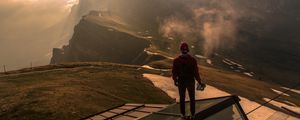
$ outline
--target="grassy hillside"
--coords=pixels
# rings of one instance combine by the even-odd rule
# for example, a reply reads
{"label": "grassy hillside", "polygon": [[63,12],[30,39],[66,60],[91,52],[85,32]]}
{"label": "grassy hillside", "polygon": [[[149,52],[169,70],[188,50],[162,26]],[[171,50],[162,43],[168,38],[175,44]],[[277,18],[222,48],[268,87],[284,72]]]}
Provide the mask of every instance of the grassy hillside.
{"label": "grassy hillside", "polygon": [[[170,77],[170,71],[151,70],[132,65],[124,65],[109,63],[75,63],[71,64],[67,64],[51,65],[24,69],[5,73],[0,73],[0,98],[0,119],[19,119],[17,120],[40,119],[58,120],[67,119],[79,119],[121,104],[128,103],[173,103],[172,99],[159,89],[153,86],[151,82],[142,76],[144,73],[157,74]],[[285,91],[285,89],[275,84],[261,81],[233,72],[202,66],[200,66],[201,77],[205,80],[206,83],[228,93],[240,96],[261,104],[265,103],[267,99],[271,99],[279,95],[278,91]],[[290,106],[299,107],[299,95],[295,92],[290,92],[274,101],[283,103]],[[161,60],[149,64],[149,66],[156,68],[170,69],[172,60]],[[272,104],[265,105],[274,110],[290,114],[279,107]],[[248,111],[253,109],[253,106],[243,106]]]}
{"label": "grassy hillside", "polygon": [[31,69],[25,69],[17,71],[12,71],[5,74],[0,74],[0,119],[7,120],[30,120],[35,119],[52,120],[79,119],[87,116],[91,114],[99,112],[118,105],[126,103],[170,103],[174,101],[159,89],[155,88],[150,81],[142,77],[142,73],[156,73],[154,71],[143,69],[137,66],[122,65],[105,63],[79,63],[77,64],[52,65],[39,67]]}
{"label": "grassy hillside", "polygon": [[[128,64],[138,64],[145,63],[135,60],[137,56],[143,56],[143,50],[151,44],[151,49],[156,52],[163,52],[169,55],[173,55],[177,53],[179,44],[182,39],[191,40],[190,45],[195,47],[190,49],[192,54],[199,54],[203,55],[206,41],[203,36],[197,32],[193,34],[187,34],[192,38],[182,38],[178,35],[167,37],[162,37],[165,33],[160,30],[168,20],[174,17],[180,21],[189,22],[201,28],[196,30],[202,33],[202,27],[204,23],[197,25],[198,20],[193,20],[196,15],[193,11],[197,8],[210,9],[219,11],[226,7],[220,2],[216,2],[208,0],[201,1],[185,0],[167,0],[163,1],[159,0],[111,0],[107,2],[107,10],[93,11],[89,14],[83,17],[80,23],[76,26],[74,34],[69,45],[64,47],[62,51],[57,49],[58,55],[53,54],[54,58],[51,63],[72,62],[88,62],[92,61],[113,62]],[[232,6],[235,12],[240,13],[234,22],[236,31],[232,38],[224,36],[220,37],[221,41],[234,41],[234,46],[229,45],[228,42],[221,42],[215,48],[219,48],[212,52],[217,53],[242,65],[248,70],[255,73],[255,77],[263,81],[274,82],[286,87],[291,87],[295,84],[299,83],[298,77],[300,65],[298,62],[300,60],[299,51],[299,34],[296,32],[299,28],[297,5],[299,2],[295,0],[281,1],[283,2],[266,0],[254,2],[250,2],[246,0],[232,1]],[[208,14],[203,16],[203,22],[205,22],[207,16],[208,21],[218,21],[214,15],[216,14]],[[210,58],[220,68],[224,67],[222,59],[215,61],[213,57],[205,56]],[[229,14],[225,21],[235,18],[236,14]],[[190,30],[182,30],[184,34],[186,32]],[[192,41],[194,34],[196,38]],[[176,21],[173,26],[177,26]],[[81,5],[85,6],[83,1]],[[145,38],[150,41],[145,41]],[[231,69],[227,67],[224,69]]]}

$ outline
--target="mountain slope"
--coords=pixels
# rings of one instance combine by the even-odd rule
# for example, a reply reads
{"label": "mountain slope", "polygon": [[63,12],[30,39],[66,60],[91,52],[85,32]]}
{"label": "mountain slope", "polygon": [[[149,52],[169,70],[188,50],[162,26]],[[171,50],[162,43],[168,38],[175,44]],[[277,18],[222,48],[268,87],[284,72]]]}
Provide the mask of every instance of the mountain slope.
{"label": "mountain slope", "polygon": [[30,120],[34,119],[53,120],[67,120],[80,119],[95,113],[97,113],[115,106],[127,103],[147,103],[151,104],[158,103],[172,103],[173,101],[170,97],[159,89],[153,86],[153,84],[142,76],[143,73],[157,73],[156,71],[143,69],[137,66],[133,66],[107,63],[75,63],[73,64],[66,64],[43,66],[30,69],[25,69],[17,71],[11,71],[5,75],[1,74],[0,77],[0,98],[0,119],[7,120]]}
{"label": "mountain slope", "polygon": [[159,60],[164,59],[164,57],[155,55],[151,55],[147,54],[144,50],[150,46],[150,42],[146,39],[141,36],[136,35],[126,24],[122,22],[122,20],[105,12],[92,11],[89,15],[85,16],[75,28],[74,34],[68,45],[63,47],[62,49],[57,48],[53,49],[53,56],[51,60],[51,64],[55,64],[69,62],[95,62],[99,61],[104,62],[109,62],[129,64],[143,64],[148,62],[152,60]]}
{"label": "mountain slope", "polygon": [[[287,87],[291,87],[295,84],[299,83],[300,65],[298,61],[300,60],[299,34],[300,24],[299,8],[300,2],[297,0],[257,0],[253,1],[245,0],[225,0],[221,2],[214,0],[204,0],[200,1],[186,0],[183,1],[173,0],[160,1],[156,0],[130,0],[126,1],[118,0],[112,0],[108,9],[112,14],[119,16],[129,23],[132,27],[137,28],[143,32],[148,30],[149,36],[153,37],[151,44],[158,51],[163,51],[170,55],[174,55],[178,53],[178,48],[180,41],[184,40],[189,42],[193,47],[192,54],[204,54],[207,40],[203,34],[203,28],[205,21],[214,23],[221,19],[226,22],[216,25],[221,26],[227,22],[232,22],[236,33],[228,38],[224,37],[220,37],[216,42],[215,49],[212,53],[221,54],[225,58],[232,59],[246,67],[250,71],[255,73],[254,77],[262,80],[277,83]],[[166,24],[172,27],[169,29],[175,31],[174,38],[169,38],[164,35],[160,28],[164,26],[164,22],[171,20],[171,24]],[[218,34],[225,34],[230,30],[231,26],[220,29],[212,29],[212,36],[218,36]],[[195,15],[194,11],[200,9],[201,13]],[[214,67],[223,69],[224,65]],[[224,60],[212,61],[213,63]],[[212,56],[205,56],[213,59]],[[214,64],[224,64],[222,62]],[[230,67],[225,68],[230,70]],[[219,11],[226,11],[224,13]],[[198,17],[199,19],[193,20]]]}

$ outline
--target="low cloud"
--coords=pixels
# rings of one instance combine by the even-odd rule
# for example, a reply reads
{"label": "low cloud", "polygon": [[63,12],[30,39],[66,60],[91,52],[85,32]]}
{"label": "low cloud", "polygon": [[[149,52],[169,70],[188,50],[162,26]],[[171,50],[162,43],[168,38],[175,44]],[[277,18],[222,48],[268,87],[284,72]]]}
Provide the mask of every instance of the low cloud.
{"label": "low cloud", "polygon": [[[43,65],[48,64],[51,57],[52,48],[59,47],[65,44],[67,44],[73,33],[73,29],[74,27],[80,19],[82,15],[87,13],[90,9],[96,9],[96,6],[100,6],[99,4],[95,4],[97,0],[82,0],[80,5],[73,7],[73,4],[77,3],[77,1],[73,0],[5,0],[0,1],[0,62],[1,66],[6,65],[9,70],[21,68],[30,66],[29,65],[31,61],[35,65]],[[72,6],[73,8],[71,13]]]}
{"label": "low cloud", "polygon": [[160,27],[160,31],[165,37],[169,37],[176,38],[183,41],[190,42],[194,42],[200,40],[204,40],[204,45],[199,45],[199,47],[203,47],[204,53],[207,56],[211,55],[214,51],[220,47],[231,47],[234,43],[236,39],[236,22],[240,15],[236,12],[237,10],[234,4],[229,0],[217,1],[219,0],[204,0],[202,1],[193,1],[186,5],[186,10],[190,16],[184,16],[186,13],[178,13],[164,20]]}

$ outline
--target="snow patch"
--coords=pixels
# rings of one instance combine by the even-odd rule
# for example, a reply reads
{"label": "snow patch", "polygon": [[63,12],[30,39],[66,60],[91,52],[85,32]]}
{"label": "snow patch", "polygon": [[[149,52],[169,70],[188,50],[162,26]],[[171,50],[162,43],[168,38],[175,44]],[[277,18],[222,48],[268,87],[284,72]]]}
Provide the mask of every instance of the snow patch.
{"label": "snow patch", "polygon": [[198,58],[203,59],[207,59],[207,57],[200,55],[194,55]]}
{"label": "snow patch", "polygon": [[[178,102],[179,98],[179,94],[178,89],[174,84],[174,82],[171,77],[165,77],[160,75],[150,74],[143,74],[143,76],[151,81],[154,85],[155,86],[159,88],[165,92],[172,98],[176,99]],[[195,98],[198,99],[214,98],[215,97],[226,96],[231,95],[230,93],[223,91],[215,87],[208,85],[207,85],[204,91],[196,91],[195,94]],[[256,102],[255,102],[243,97],[238,97],[242,100],[240,102],[244,109],[246,113],[254,109],[260,105]],[[188,100],[188,97],[186,97],[186,100]],[[261,113],[259,114],[263,114],[265,113]]]}
{"label": "snow patch", "polygon": [[271,88],[271,90],[278,94],[281,94],[287,96],[291,96],[287,94],[282,92],[283,91],[281,91],[274,89]]}
{"label": "snow patch", "polygon": [[213,65],[211,60],[209,59],[206,60],[206,61],[208,64]]}
{"label": "snow patch", "polygon": [[254,77],[254,72],[250,72],[240,64],[238,64],[238,63],[226,58],[222,60],[222,62],[231,67],[229,68],[233,70],[236,72],[242,73],[247,76],[252,77]]}
{"label": "snow patch", "polygon": [[148,39],[152,39],[154,37],[152,36],[147,36],[144,38]]}
{"label": "snow patch", "polygon": [[206,59],[206,63],[211,64],[209,65],[213,65],[212,62],[212,60],[207,58],[208,57],[204,57],[206,56],[196,54],[195,57],[202,59]]}
{"label": "snow patch", "polygon": [[159,53],[152,52],[145,49],[144,52],[145,52],[149,55],[159,55]]}
{"label": "snow patch", "polygon": [[157,69],[147,65],[143,65],[142,68],[151,69],[151,70],[164,71],[170,71],[170,69]]}
{"label": "snow patch", "polygon": [[[178,89],[174,84],[174,82],[171,77],[165,77],[160,75],[150,74],[143,74],[143,76],[151,81],[155,86],[159,88],[165,92],[171,97],[175,99],[177,100],[175,101],[179,101],[179,94]],[[195,95],[196,99],[200,99],[211,98],[216,97],[225,96],[232,95],[224,91],[218,89],[212,86],[208,85],[207,85],[204,91],[196,91]],[[188,97],[186,97],[186,100],[188,100]]]}
{"label": "snow patch", "polygon": [[286,103],[279,102],[275,100],[271,100],[270,98],[263,98],[263,100],[267,102],[270,101],[269,104],[271,104],[277,107],[282,108],[280,107],[285,107],[292,110],[296,112],[300,112],[300,107],[287,105]]}
{"label": "snow patch", "polygon": [[159,53],[149,51],[146,49],[144,49],[144,53],[145,52],[149,55],[160,55],[166,57],[168,59],[174,59],[172,57],[166,56]]}
{"label": "snow patch", "polygon": [[235,65],[239,67],[243,67],[243,66],[233,61],[226,58],[226,59],[223,60],[223,62],[229,65]]}
{"label": "snow patch", "polygon": [[289,90],[298,94],[300,94],[300,90],[292,89],[285,87],[280,87],[286,90],[287,90],[291,89]]}
{"label": "snow patch", "polygon": [[222,62],[226,64],[231,66],[232,64],[229,62],[225,60],[222,60]]}
{"label": "snow patch", "polygon": [[242,73],[248,76],[253,77],[254,75],[248,72],[246,72]]}

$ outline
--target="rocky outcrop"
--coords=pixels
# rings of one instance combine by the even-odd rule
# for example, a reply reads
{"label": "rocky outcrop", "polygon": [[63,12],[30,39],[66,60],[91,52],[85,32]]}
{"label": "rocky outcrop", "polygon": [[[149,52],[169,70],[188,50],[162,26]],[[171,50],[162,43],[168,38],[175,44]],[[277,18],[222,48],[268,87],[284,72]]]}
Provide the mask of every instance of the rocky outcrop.
{"label": "rocky outcrop", "polygon": [[104,18],[102,18],[101,13],[97,14],[93,11],[90,15],[84,17],[76,27],[75,26],[74,34],[69,43],[69,45],[65,46],[61,49],[55,48],[53,50],[53,56],[51,60],[51,64],[55,64],[67,62],[99,62],[97,61],[105,62],[109,62],[127,64],[144,64],[152,60],[160,60],[164,58],[156,55],[149,55],[143,50],[149,46],[150,42],[142,37],[137,36],[127,31],[118,29],[121,28],[120,24],[112,22]]}

